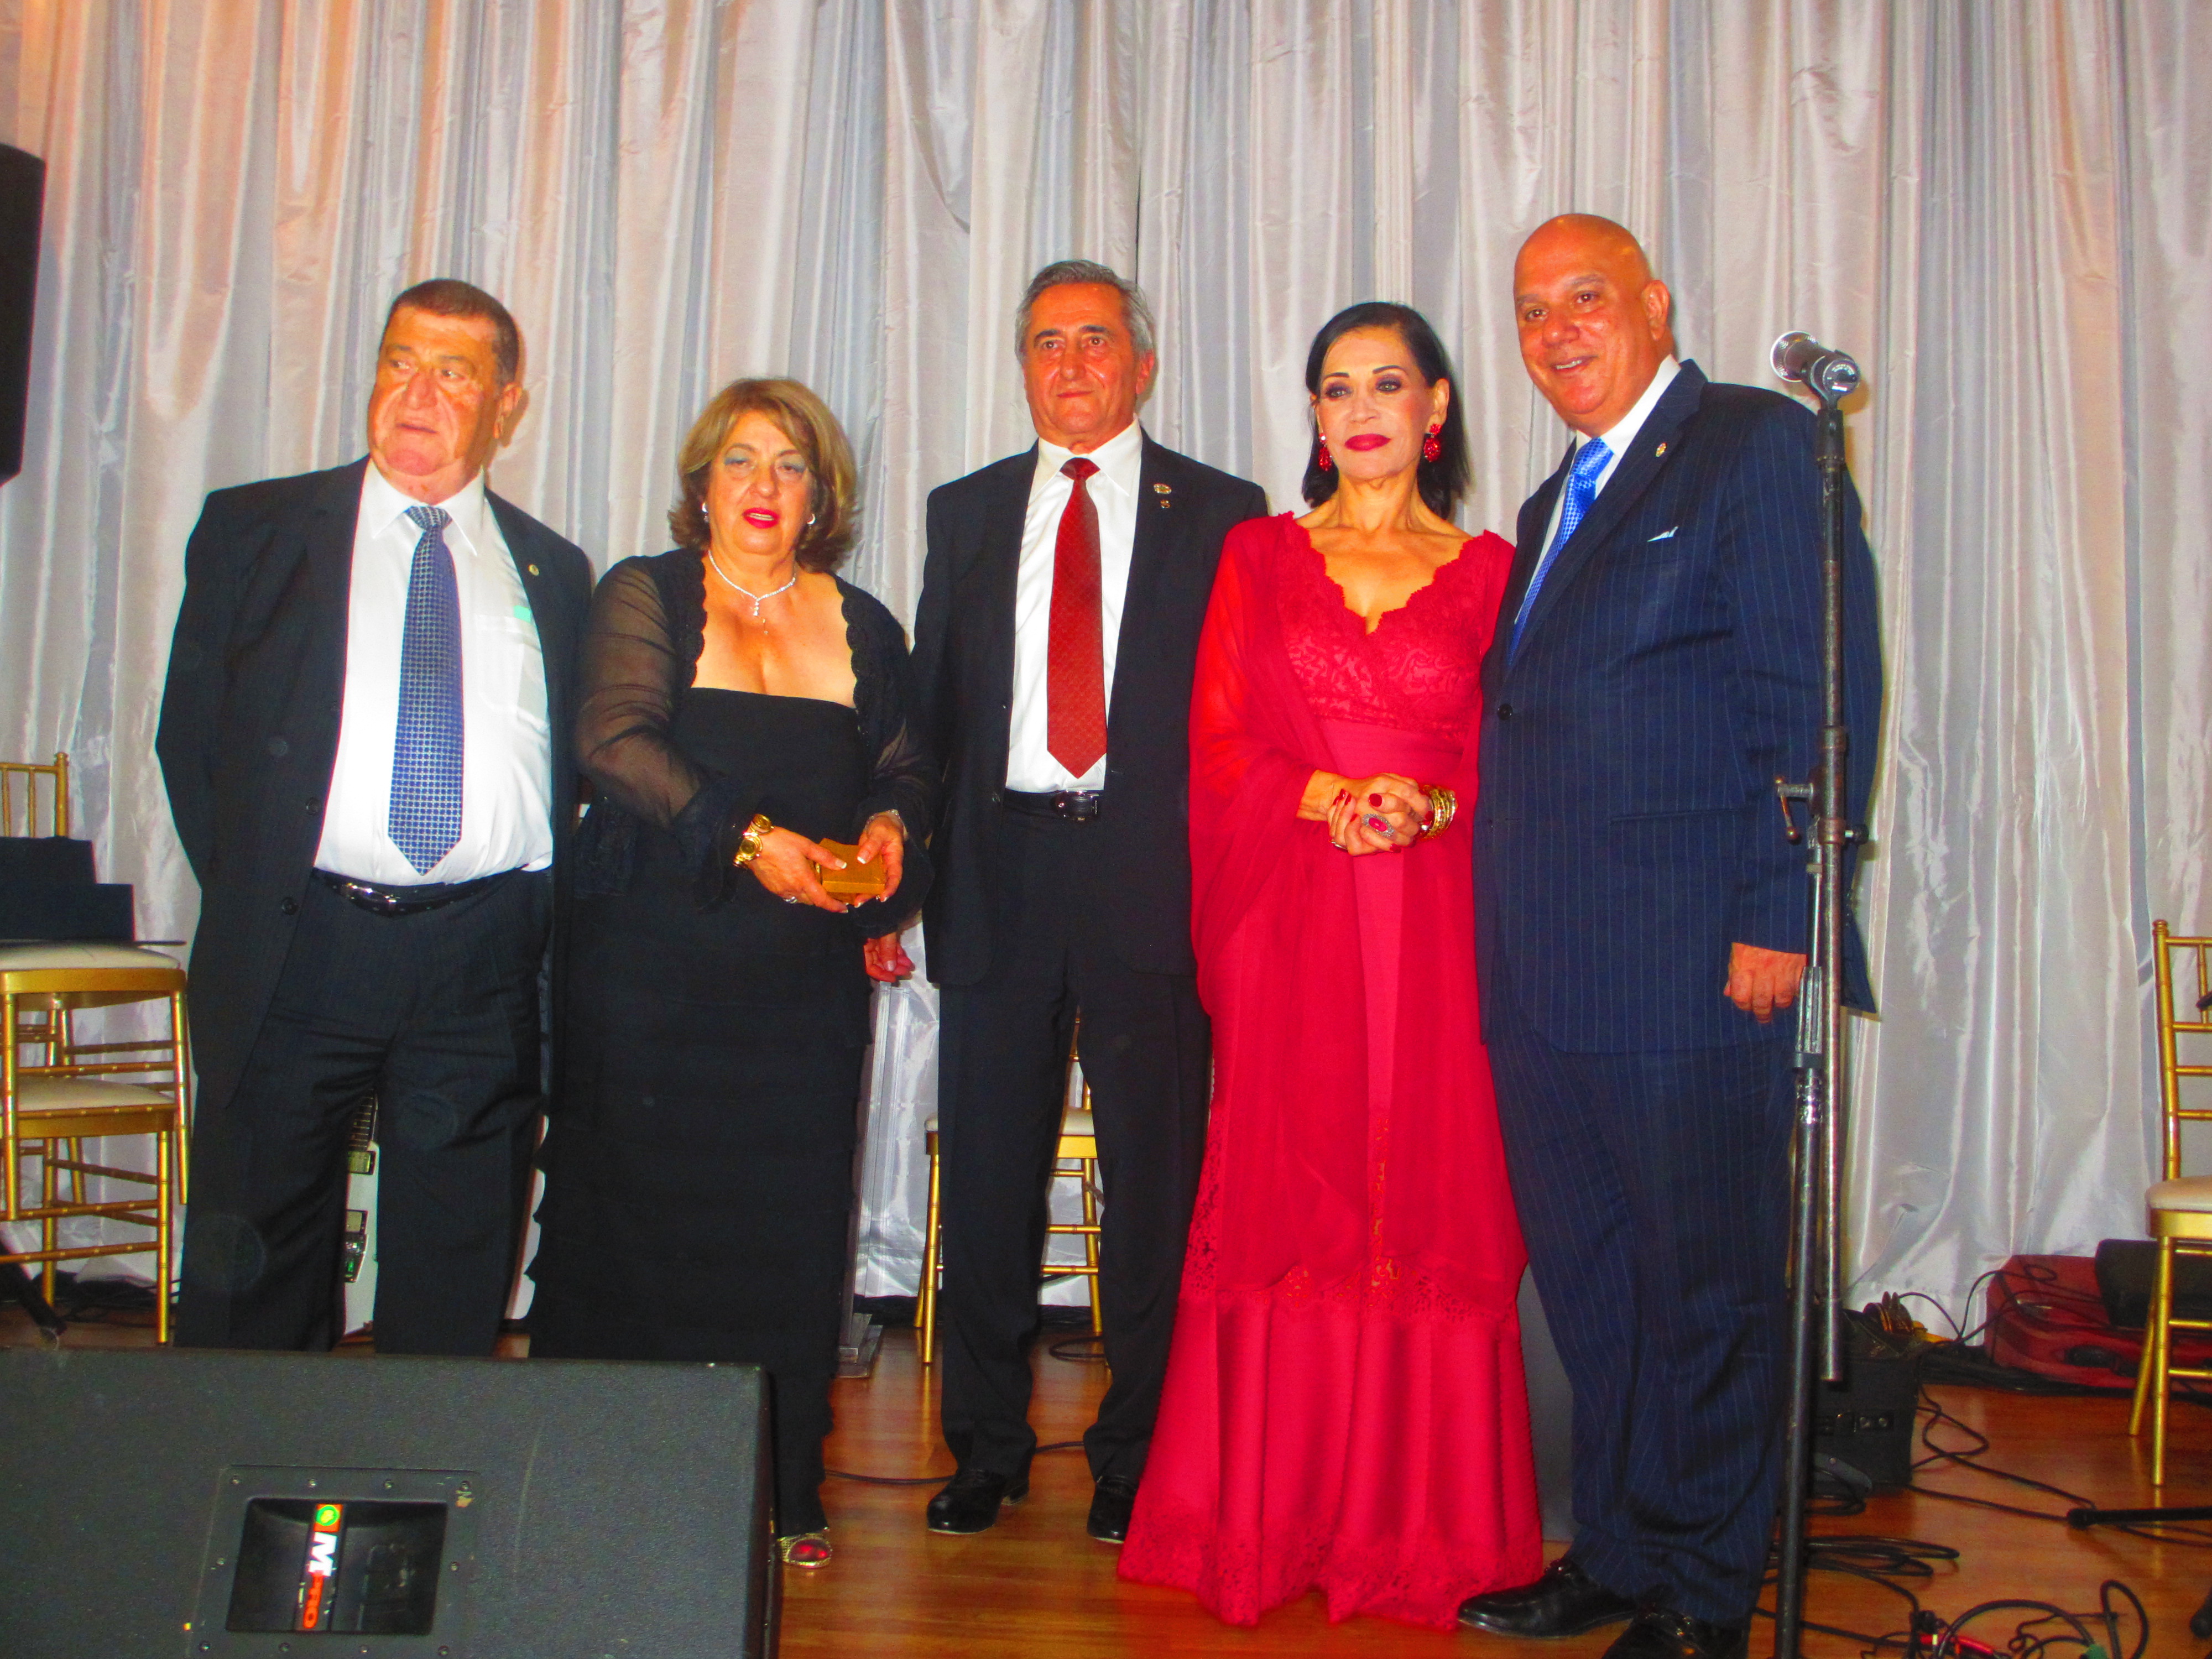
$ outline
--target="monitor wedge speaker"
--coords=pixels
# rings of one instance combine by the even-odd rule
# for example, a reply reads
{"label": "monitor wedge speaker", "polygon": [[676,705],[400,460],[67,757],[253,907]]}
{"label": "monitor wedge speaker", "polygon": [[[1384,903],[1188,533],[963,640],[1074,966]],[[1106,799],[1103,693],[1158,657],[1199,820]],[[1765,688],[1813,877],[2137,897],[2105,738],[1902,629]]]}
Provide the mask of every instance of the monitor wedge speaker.
{"label": "monitor wedge speaker", "polygon": [[669,1659],[773,1659],[777,1623],[763,1375],[748,1366],[58,1348],[0,1351],[0,1652],[11,1659],[588,1659],[622,1654]]}

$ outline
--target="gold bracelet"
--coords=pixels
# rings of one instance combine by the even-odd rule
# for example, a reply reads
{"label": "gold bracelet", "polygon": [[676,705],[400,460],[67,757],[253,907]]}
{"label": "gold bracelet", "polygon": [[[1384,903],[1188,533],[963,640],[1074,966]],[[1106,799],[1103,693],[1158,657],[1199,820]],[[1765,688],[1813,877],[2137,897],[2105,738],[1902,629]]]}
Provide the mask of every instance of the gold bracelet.
{"label": "gold bracelet", "polygon": [[1437,799],[1437,787],[1416,783],[1414,787],[1427,801],[1427,813],[1417,826],[1407,845],[1418,844],[1431,836],[1439,827],[1439,807]]}
{"label": "gold bracelet", "polygon": [[741,838],[732,860],[734,867],[744,869],[759,856],[763,840],[775,827],[765,814],[756,814],[749,823]]}
{"label": "gold bracelet", "polygon": [[1431,819],[1424,830],[1424,839],[1442,834],[1451,822],[1456,809],[1455,792],[1443,786],[1429,786],[1427,790],[1432,807]]}

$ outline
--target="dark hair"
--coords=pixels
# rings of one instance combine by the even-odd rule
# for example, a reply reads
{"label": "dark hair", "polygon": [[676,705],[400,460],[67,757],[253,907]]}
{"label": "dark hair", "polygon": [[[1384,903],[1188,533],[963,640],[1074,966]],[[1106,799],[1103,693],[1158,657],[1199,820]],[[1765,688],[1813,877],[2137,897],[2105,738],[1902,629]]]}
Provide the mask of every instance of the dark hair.
{"label": "dark hair", "polygon": [[808,468],[812,522],[801,529],[793,555],[800,568],[821,573],[836,569],[856,538],[858,526],[856,470],[846,434],[825,404],[805,385],[789,379],[743,379],[723,388],[698,415],[678,450],[679,499],[668,515],[671,532],[678,546],[703,553],[709,544],[709,529],[703,514],[707,475],[740,416],[756,411],[769,417],[799,452]]}
{"label": "dark hair", "polygon": [[1125,278],[1104,264],[1079,258],[1051,263],[1039,270],[1031,279],[1017,308],[1017,358],[1025,356],[1031,315],[1035,301],[1049,288],[1063,285],[1097,284],[1114,288],[1121,296],[1124,324],[1136,353],[1141,357],[1153,355],[1155,349],[1154,321],[1146,300],[1135,283]]}
{"label": "dark hair", "polygon": [[[1307,359],[1305,381],[1310,393],[1317,397],[1328,351],[1339,338],[1352,331],[1368,329],[1389,330],[1402,338],[1416,368],[1428,384],[1448,380],[1453,390],[1438,436],[1441,453],[1437,461],[1419,460],[1416,470],[1417,488],[1425,504],[1440,518],[1450,519],[1459,500],[1471,489],[1472,480],[1462,413],[1463,389],[1443,348],[1428,321],[1413,308],[1392,302],[1370,301],[1350,306],[1328,320],[1315,337]],[[1301,492],[1309,505],[1317,506],[1334,495],[1338,474],[1320,466],[1321,441],[1317,424]]]}
{"label": "dark hair", "polygon": [[520,334],[512,315],[498,300],[483,290],[459,279],[437,278],[417,283],[399,295],[389,307],[385,326],[388,331],[392,319],[404,307],[446,318],[477,319],[489,321],[493,327],[495,368],[500,386],[514,384],[520,373],[521,353]]}

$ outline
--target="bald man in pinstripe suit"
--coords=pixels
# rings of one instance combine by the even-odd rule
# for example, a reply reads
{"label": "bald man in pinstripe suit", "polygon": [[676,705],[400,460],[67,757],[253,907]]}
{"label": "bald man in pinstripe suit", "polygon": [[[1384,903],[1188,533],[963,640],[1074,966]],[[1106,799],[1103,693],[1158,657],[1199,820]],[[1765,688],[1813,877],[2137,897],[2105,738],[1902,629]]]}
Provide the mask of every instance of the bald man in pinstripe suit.
{"label": "bald man in pinstripe suit", "polygon": [[[1559,471],[1522,509],[1517,557],[1487,660],[1475,855],[1484,1015],[1513,1185],[1547,1317],[1574,1389],[1574,1546],[1536,1583],[1470,1600],[1462,1621],[1502,1635],[1561,1637],[1629,1620],[1607,1659],[1734,1659],[1743,1653],[1774,1521],[1786,1350],[1785,1264],[1794,1017],[1808,924],[1806,854],[1784,838],[1772,781],[1809,775],[1822,723],[1820,544],[1811,415],[1781,394],[1711,382],[1674,355],[1668,293],[1626,229],[1606,220],[1569,215],[1538,228],[1516,260],[1516,309],[1524,364],[1574,436]],[[1846,562],[1848,719],[1863,742],[1851,776],[1853,819],[1863,817],[1881,684],[1870,557],[1855,528]]]}

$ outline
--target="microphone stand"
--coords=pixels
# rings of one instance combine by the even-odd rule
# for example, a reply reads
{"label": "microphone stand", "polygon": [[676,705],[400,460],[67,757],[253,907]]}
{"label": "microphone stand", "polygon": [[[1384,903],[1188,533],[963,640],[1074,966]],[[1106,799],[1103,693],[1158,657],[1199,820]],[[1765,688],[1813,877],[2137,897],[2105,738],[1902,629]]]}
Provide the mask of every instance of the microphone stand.
{"label": "microphone stand", "polygon": [[1796,1161],[1792,1218],[1793,1257],[1789,1413],[1786,1424],[1776,1620],[1776,1659],[1800,1659],[1807,1570],[1805,1507],[1809,1491],[1815,1377],[1841,1381],[1844,1365],[1841,1234],[1842,1137],[1839,1119],[1846,1095],[1842,990],[1846,848],[1856,835],[1848,820],[1846,785],[1849,740],[1844,709],[1843,561],[1847,535],[1844,423],[1838,401],[1859,385],[1859,370],[1848,356],[1821,349],[1802,335],[1785,335],[1773,349],[1777,374],[1805,383],[1820,401],[1814,450],[1820,490],[1823,599],[1823,719],[1817,768],[1806,783],[1775,780],[1787,833],[1793,843],[1806,839],[1790,812],[1793,799],[1812,804],[1810,927],[1808,964],[1798,1001]]}

